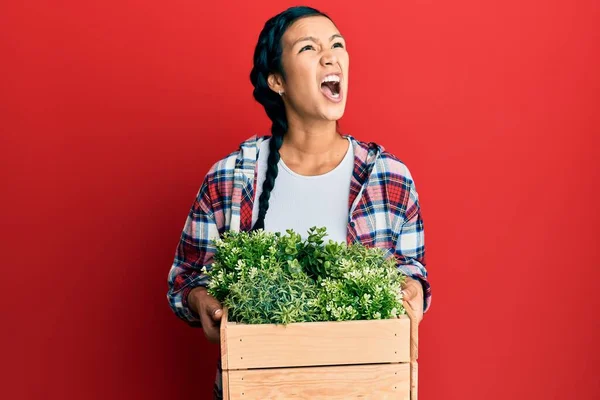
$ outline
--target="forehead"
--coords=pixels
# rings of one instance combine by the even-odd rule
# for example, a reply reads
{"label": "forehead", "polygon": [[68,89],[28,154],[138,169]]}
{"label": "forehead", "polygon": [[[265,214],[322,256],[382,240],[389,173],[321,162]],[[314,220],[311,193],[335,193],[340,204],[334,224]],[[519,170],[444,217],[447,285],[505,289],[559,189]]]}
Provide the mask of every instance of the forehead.
{"label": "forehead", "polygon": [[297,40],[300,38],[310,36],[320,40],[327,41],[333,34],[340,33],[331,20],[323,16],[311,16],[302,18],[294,22],[286,31],[283,36],[283,41],[286,46],[292,45]]}

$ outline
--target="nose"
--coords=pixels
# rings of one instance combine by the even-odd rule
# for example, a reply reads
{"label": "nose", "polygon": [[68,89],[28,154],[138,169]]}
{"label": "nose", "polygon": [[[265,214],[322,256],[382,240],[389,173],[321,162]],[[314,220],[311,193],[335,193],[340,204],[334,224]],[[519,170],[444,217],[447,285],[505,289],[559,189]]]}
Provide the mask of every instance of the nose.
{"label": "nose", "polygon": [[330,50],[326,52],[325,52],[321,58],[321,64],[324,66],[333,65],[337,62],[337,58],[334,53]]}

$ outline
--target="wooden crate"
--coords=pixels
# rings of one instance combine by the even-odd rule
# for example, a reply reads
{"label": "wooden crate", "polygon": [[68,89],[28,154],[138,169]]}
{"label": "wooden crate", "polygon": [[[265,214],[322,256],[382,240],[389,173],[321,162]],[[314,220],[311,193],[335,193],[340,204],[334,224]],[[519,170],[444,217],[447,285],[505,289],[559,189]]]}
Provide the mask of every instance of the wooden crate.
{"label": "wooden crate", "polygon": [[396,319],[359,321],[296,323],[286,325],[251,325],[229,322],[226,309],[221,324],[221,353],[223,376],[223,395],[225,400],[308,399],[395,399],[417,400],[418,372],[418,328],[409,306],[405,304],[408,314]]}

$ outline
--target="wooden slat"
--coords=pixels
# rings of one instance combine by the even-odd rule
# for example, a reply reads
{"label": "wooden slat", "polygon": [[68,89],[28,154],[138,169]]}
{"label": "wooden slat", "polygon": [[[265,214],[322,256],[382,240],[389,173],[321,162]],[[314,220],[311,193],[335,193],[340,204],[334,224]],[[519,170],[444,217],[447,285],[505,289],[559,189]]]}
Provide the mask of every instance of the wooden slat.
{"label": "wooden slat", "polygon": [[285,368],[229,371],[229,400],[301,399],[312,400],[319,399],[340,400],[357,399],[392,400],[410,400],[410,366],[407,362],[400,364],[383,364],[319,367]]}
{"label": "wooden slat", "polygon": [[230,399],[229,378],[229,373],[231,373],[227,370],[223,370],[222,373],[222,390],[223,400],[228,400]]}
{"label": "wooden slat", "polygon": [[417,400],[418,398],[418,325],[417,318],[409,303],[405,301],[404,303],[404,307],[410,320],[410,364],[411,400]]}
{"label": "wooden slat", "polygon": [[418,363],[416,360],[409,363],[410,367],[410,382],[411,400],[418,400]]}
{"label": "wooden slat", "polygon": [[229,370],[228,364],[228,360],[227,337],[227,327],[231,324],[228,320],[228,311],[226,307],[223,310],[223,314],[221,319],[220,328],[220,341],[221,361],[221,365],[223,370]]}
{"label": "wooden slat", "polygon": [[417,318],[409,303],[404,301],[404,307],[411,323],[410,324],[410,360],[418,360],[418,325]]}
{"label": "wooden slat", "polygon": [[222,350],[226,356],[226,367],[231,370],[237,369],[308,366],[410,362],[410,319],[404,315],[396,319],[360,321],[326,322],[295,323],[284,326],[267,324],[261,325],[229,324],[223,332],[225,336],[221,340],[226,349]]}

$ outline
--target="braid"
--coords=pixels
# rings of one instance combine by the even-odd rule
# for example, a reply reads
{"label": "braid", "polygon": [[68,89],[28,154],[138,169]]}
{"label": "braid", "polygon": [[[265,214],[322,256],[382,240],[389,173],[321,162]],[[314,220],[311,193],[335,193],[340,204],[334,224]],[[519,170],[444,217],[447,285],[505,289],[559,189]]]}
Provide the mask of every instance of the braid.
{"label": "braid", "polygon": [[264,108],[272,123],[271,131],[272,135],[269,145],[268,165],[261,195],[259,199],[259,207],[258,218],[251,230],[264,229],[264,222],[269,206],[269,201],[278,173],[278,164],[280,160],[280,150],[283,143],[283,139],[288,129],[288,123],[285,110],[285,105],[280,95],[276,94],[268,85],[268,78],[270,74],[279,73],[285,81],[285,74],[281,64],[282,48],[281,42],[284,33],[291,24],[300,18],[317,15],[329,17],[317,10],[309,7],[300,6],[290,8],[268,20],[261,32],[254,53],[254,65],[250,75],[250,79],[254,87],[253,96]]}
{"label": "braid", "polygon": [[283,142],[283,135],[274,133],[275,123],[272,129],[273,135],[269,144],[269,149],[268,166],[265,180],[263,184],[262,191],[259,201],[259,211],[258,218],[252,229],[255,230],[260,229],[264,229],[264,221],[269,205],[270,194],[274,187],[275,181],[278,174],[278,165],[280,158],[279,151]]}

